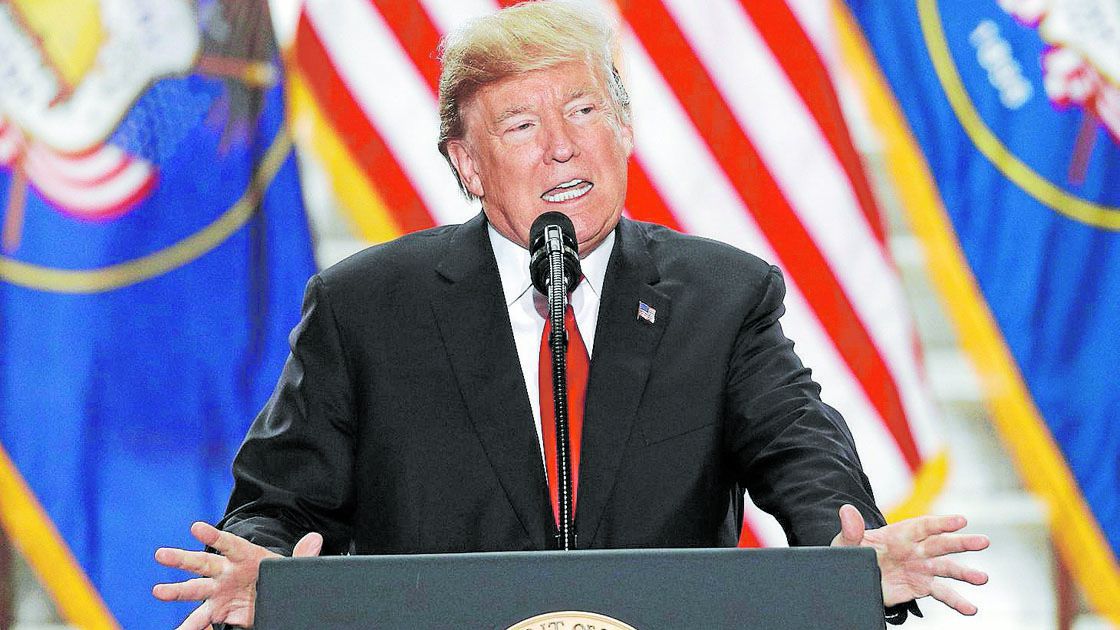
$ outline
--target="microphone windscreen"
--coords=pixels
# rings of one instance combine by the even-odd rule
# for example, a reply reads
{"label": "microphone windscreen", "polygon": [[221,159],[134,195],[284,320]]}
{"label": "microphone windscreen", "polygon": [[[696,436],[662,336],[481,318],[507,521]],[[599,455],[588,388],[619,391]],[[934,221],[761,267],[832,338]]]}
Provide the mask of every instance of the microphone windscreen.
{"label": "microphone windscreen", "polygon": [[534,286],[543,294],[548,295],[547,286],[549,277],[548,254],[545,234],[548,227],[555,226],[560,228],[566,283],[566,292],[573,290],[581,278],[577,241],[574,226],[569,217],[560,212],[552,211],[540,215],[531,226],[529,236],[530,273]]}
{"label": "microphone windscreen", "polygon": [[571,241],[578,254],[578,245],[576,245],[575,230],[570,218],[561,212],[551,211],[538,216],[531,226],[529,235],[530,251],[531,256],[538,250],[544,246],[543,238],[546,227],[550,225],[559,226],[565,239]]}

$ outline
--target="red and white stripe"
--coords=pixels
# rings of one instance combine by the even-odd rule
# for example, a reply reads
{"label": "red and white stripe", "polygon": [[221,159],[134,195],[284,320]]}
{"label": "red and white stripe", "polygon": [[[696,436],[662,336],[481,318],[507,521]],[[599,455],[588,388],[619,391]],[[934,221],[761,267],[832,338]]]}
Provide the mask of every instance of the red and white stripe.
{"label": "red and white stripe", "polygon": [[[898,273],[888,251],[881,217],[829,80],[837,70],[828,4],[807,0],[756,4],[743,0],[657,0],[612,4],[602,4],[619,13],[622,38],[622,72],[632,97],[636,148],[629,172],[628,215],[727,242],[778,264],[786,275],[789,296],[783,326],[822,387],[824,399],[843,413],[854,433],[880,504],[887,509],[908,498],[916,472],[942,448],[933,425],[932,400],[920,370],[914,334]],[[491,0],[307,0],[294,48],[305,75],[326,64],[336,87],[346,88],[374,143],[383,137],[384,159],[397,166],[401,178],[373,177],[385,198],[414,196],[427,210],[429,223],[459,221],[476,212],[461,201],[445,164],[434,148],[437,125],[435,45],[440,36],[469,18],[491,12],[502,4]],[[774,521],[751,509],[745,539],[781,545],[785,541]],[[346,99],[320,91],[320,105],[327,110]]]}
{"label": "red and white stripe", "polygon": [[13,124],[0,116],[0,164],[9,165],[13,163],[21,149],[21,143]]}
{"label": "red and white stripe", "polygon": [[308,2],[303,13],[346,87],[397,161],[434,221],[438,223],[461,223],[478,212],[460,194],[443,158],[436,149],[438,117],[434,95],[428,83],[400,45],[390,26],[370,0],[333,0],[329,2]]}
{"label": "red and white stripe", "polygon": [[29,181],[41,195],[66,214],[86,220],[109,220],[125,213],[152,190],[156,181],[156,171],[150,163],[132,156],[116,146],[104,143],[90,150],[75,154],[59,152],[35,140],[26,138],[12,122],[0,118],[0,164],[21,168]]}

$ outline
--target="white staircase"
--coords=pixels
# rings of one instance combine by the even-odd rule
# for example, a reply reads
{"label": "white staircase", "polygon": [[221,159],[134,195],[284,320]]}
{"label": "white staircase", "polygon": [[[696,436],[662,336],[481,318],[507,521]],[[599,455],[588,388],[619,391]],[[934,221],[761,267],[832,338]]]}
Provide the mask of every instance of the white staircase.
{"label": "white staircase", "polygon": [[948,323],[940,300],[928,279],[921,243],[907,232],[897,208],[891,208],[891,249],[902,274],[923,346],[928,377],[941,411],[943,436],[950,451],[950,473],[944,490],[931,509],[933,513],[961,513],[970,519],[967,531],[987,534],[993,543],[988,550],[968,555],[961,560],[990,574],[990,582],[981,588],[962,583],[955,588],[981,610],[975,617],[967,618],[928,598],[920,603],[926,618],[909,622],[906,626],[916,629],[1000,629],[1045,630],[1058,628],[1058,610],[1053,552],[1046,524],[1046,507],[1023,489],[1020,480],[988,417],[977,377],[970,362],[960,350],[953,327]]}

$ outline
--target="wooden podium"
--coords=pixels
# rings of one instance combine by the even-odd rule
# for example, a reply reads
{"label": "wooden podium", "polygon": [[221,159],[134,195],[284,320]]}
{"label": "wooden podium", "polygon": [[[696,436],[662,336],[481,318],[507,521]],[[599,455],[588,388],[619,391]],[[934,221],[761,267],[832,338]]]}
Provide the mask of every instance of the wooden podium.
{"label": "wooden podium", "polygon": [[759,550],[701,549],[486,553],[434,555],[360,556],[264,560],[260,569],[255,627],[261,630],[319,627],[337,629],[401,628],[416,629],[604,630],[723,629],[786,630],[832,628],[851,630],[885,628],[879,575],[872,549],[821,547]]}

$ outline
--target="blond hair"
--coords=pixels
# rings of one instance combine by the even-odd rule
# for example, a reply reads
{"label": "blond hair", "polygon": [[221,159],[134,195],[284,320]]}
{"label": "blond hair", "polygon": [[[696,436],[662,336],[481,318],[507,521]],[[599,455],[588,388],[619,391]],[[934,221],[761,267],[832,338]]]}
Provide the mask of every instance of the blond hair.
{"label": "blond hair", "polygon": [[466,188],[450,158],[447,146],[449,141],[463,138],[464,132],[462,108],[477,91],[485,86],[522,73],[549,68],[566,62],[583,61],[597,74],[606,87],[614,115],[622,125],[630,125],[630,107],[629,98],[613,60],[614,31],[609,21],[600,11],[586,4],[560,0],[542,0],[519,3],[493,14],[472,20],[446,36],[440,44],[441,71],[438,103],[440,122],[438,148],[450,165],[461,190],[470,198],[475,198]]}

